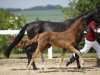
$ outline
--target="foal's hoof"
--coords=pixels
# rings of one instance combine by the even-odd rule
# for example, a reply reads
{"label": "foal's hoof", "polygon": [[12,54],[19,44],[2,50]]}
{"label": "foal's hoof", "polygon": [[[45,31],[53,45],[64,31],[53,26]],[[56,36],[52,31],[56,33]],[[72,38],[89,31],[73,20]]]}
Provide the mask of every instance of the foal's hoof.
{"label": "foal's hoof", "polygon": [[84,65],[84,61],[82,59],[81,64]]}
{"label": "foal's hoof", "polygon": [[42,67],[42,70],[44,70],[44,67]]}
{"label": "foal's hoof", "polygon": [[59,68],[58,71],[61,72],[63,71]]}
{"label": "foal's hoof", "polygon": [[26,73],[30,74],[30,68],[27,68],[28,72]]}
{"label": "foal's hoof", "polygon": [[31,68],[29,65],[27,69],[28,70],[28,74],[30,74]]}

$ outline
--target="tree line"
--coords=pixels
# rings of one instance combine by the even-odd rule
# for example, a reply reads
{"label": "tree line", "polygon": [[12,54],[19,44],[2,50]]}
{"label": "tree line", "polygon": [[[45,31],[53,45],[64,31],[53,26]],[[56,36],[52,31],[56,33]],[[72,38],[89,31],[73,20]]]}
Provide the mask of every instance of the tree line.
{"label": "tree line", "polygon": [[[36,6],[29,8],[22,9],[18,8],[14,9],[16,8],[6,8],[7,11],[13,12],[16,11],[14,12],[19,11],[26,11],[39,10],[45,10],[58,9],[63,7],[60,5],[47,5],[45,6]],[[3,9],[3,8],[2,7],[2,9]]]}

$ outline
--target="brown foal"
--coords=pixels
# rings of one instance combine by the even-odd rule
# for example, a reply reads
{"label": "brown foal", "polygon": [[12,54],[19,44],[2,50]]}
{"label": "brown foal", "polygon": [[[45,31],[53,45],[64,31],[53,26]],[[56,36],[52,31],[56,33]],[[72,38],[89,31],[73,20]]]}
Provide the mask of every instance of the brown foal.
{"label": "brown foal", "polygon": [[[67,48],[65,49],[68,50],[74,53],[76,53],[80,58],[82,64],[83,61],[81,55],[81,53],[77,50],[74,48],[74,43],[75,45],[77,34],[78,36],[78,31],[82,29],[84,29],[84,27],[82,25],[82,18],[80,18],[76,20],[74,24],[73,22],[73,24],[70,28],[63,32],[45,32],[35,36],[30,42],[30,44],[33,42],[38,42],[38,45],[36,51],[32,54],[32,58],[31,61],[28,66],[29,71],[30,71],[31,65],[33,61],[39,53],[40,52],[42,52],[45,48],[48,43],[55,46],[63,48]],[[63,50],[62,54],[61,59],[59,63],[59,68],[63,60],[65,53]]]}

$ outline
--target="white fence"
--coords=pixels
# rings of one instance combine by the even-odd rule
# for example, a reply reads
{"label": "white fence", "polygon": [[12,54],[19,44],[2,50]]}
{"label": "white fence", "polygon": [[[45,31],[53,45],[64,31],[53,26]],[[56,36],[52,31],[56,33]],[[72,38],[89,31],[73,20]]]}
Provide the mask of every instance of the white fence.
{"label": "white fence", "polygon": [[[18,34],[20,30],[0,30],[0,35],[14,35]],[[100,27],[98,30],[98,33],[100,33]],[[26,35],[26,32],[25,33]]]}
{"label": "white fence", "polygon": [[[0,30],[0,35],[14,35],[18,34],[20,30]],[[25,33],[26,35],[26,32]]]}

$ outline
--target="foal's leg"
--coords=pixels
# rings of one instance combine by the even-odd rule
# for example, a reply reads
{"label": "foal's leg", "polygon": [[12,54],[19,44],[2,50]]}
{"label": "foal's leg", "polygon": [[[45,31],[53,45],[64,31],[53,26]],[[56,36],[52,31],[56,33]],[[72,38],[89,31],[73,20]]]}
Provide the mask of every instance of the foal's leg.
{"label": "foal's leg", "polygon": [[47,43],[43,37],[41,41],[41,37],[38,42],[38,45],[36,51],[32,54],[32,58],[28,66],[29,72],[30,72],[31,65],[34,60],[35,59],[39,52],[43,51],[43,50],[47,44]]}
{"label": "foal's leg", "polygon": [[[32,56],[32,54],[36,49],[33,48],[33,46],[29,46],[25,48],[25,51],[27,55],[28,61],[28,65],[26,66],[28,66],[31,60]],[[34,61],[33,61],[32,65],[34,70],[37,70],[37,68]]]}
{"label": "foal's leg", "polygon": [[[32,57],[32,51],[31,53],[28,49],[26,52],[28,60],[28,66],[30,62]],[[37,68],[34,61],[33,61],[32,65],[34,70],[38,69]]]}
{"label": "foal's leg", "polygon": [[82,57],[81,53],[72,46],[69,47],[70,50],[78,55],[80,60],[81,60],[81,64],[83,64],[84,63]]}
{"label": "foal's leg", "polygon": [[65,55],[66,51],[66,49],[63,49],[61,56],[61,58],[58,65],[58,70],[60,68]]}
{"label": "foal's leg", "polygon": [[44,62],[45,62],[44,58],[42,54],[42,53],[41,51],[41,55],[42,65],[42,69],[44,69]]}
{"label": "foal's leg", "polygon": [[32,58],[28,66],[29,74],[30,72],[31,66],[34,60],[40,51],[41,50],[37,47],[36,51],[32,54]]}

